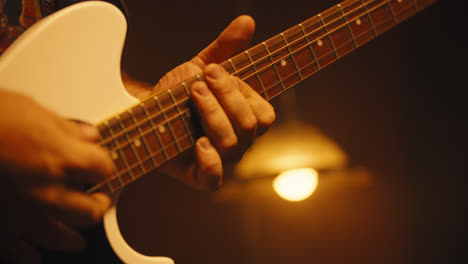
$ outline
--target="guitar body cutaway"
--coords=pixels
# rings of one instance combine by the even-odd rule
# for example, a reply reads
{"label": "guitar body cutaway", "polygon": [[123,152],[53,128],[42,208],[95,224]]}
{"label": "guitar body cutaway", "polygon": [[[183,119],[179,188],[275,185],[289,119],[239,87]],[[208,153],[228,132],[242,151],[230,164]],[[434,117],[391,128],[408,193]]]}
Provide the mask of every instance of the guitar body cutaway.
{"label": "guitar body cutaway", "polygon": [[[139,102],[127,92],[122,82],[120,69],[121,55],[126,33],[126,19],[119,9],[108,3],[100,1],[87,1],[82,3],[76,4],[43,19],[34,25],[21,35],[1,57],[0,62],[0,89],[6,90],[26,95],[31,97],[42,105],[54,111],[65,118],[87,122],[91,124],[95,124]],[[145,256],[135,251],[126,243],[119,230],[116,213],[117,194],[114,198],[114,204],[104,217],[105,230],[112,248],[123,262],[130,263],[170,264],[174,263],[170,258]]]}

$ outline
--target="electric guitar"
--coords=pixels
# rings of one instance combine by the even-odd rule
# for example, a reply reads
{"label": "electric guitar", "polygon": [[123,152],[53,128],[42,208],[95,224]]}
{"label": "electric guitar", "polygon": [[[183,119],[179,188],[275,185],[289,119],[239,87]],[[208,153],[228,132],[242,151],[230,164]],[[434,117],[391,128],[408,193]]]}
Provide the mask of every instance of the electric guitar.
{"label": "electric guitar", "polygon": [[[189,89],[194,82],[204,78],[202,74],[195,76],[167,90],[140,101],[128,94],[122,82],[120,70],[120,59],[126,33],[126,19],[119,9],[108,3],[99,1],[86,1],[66,8],[39,21],[18,38],[0,58],[0,87],[31,96],[40,103],[67,118],[93,124],[100,130],[100,144],[108,150],[114,162],[115,176],[90,188],[88,192],[105,192],[113,197],[114,204],[104,216],[104,228],[111,246],[120,259],[126,263],[142,263],[165,264],[175,263],[169,258],[146,256],[135,251],[126,243],[120,231],[116,215],[116,205],[122,188],[193,146],[201,131],[195,123]],[[347,0],[237,55],[220,64],[230,73],[245,81],[267,100],[271,99],[371,40],[435,2],[437,0]]]}

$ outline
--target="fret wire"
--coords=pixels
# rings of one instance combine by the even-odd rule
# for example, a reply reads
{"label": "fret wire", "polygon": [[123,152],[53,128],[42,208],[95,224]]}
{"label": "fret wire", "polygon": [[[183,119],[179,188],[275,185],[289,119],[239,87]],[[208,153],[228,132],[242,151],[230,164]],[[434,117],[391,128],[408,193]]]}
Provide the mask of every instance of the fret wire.
{"label": "fret wire", "polygon": [[[138,157],[137,152],[135,149],[135,147],[132,140],[127,132],[124,132],[125,137],[126,137],[128,142],[127,146],[130,146],[130,148],[132,152],[136,159],[137,163],[140,167],[140,168],[143,173],[145,172],[141,165]],[[122,130],[125,130],[125,126],[123,124],[121,119],[119,115],[115,117],[118,119],[119,123],[120,126]],[[132,179],[133,182],[136,178],[133,174],[133,171],[130,175]],[[125,155],[125,153],[123,150],[123,155]]]}
{"label": "fret wire", "polygon": [[[103,186],[103,184],[107,183],[108,185],[108,181],[106,181],[106,182],[98,184],[89,189],[88,192],[89,193],[93,192],[93,191],[98,189]],[[315,62],[310,62],[310,63],[301,68],[300,70],[304,69],[309,66],[313,64]],[[350,41],[349,41],[345,43],[338,47],[340,48],[350,43]],[[370,32],[370,31],[366,32],[365,32],[357,36],[358,38],[367,33]],[[148,115],[146,111],[145,107],[142,107],[146,115]],[[327,56],[333,52],[329,52],[326,54],[323,55],[326,56]],[[160,153],[163,152],[164,154],[164,148],[163,146]],[[112,191],[110,192],[115,192],[111,189],[113,189],[110,185],[109,188]],[[291,76],[296,73],[294,73],[289,76]],[[154,157],[153,155],[150,157]],[[153,131],[155,130],[153,129],[152,129]],[[309,45],[311,44],[306,44]],[[185,112],[187,111],[186,109]],[[159,154],[158,152],[157,154]],[[115,179],[114,177],[113,179]]]}
{"label": "fret wire", "polygon": [[[418,12],[418,7],[417,9],[416,4],[414,0],[408,0],[408,2],[410,6],[408,8],[402,9],[405,11],[409,11],[407,10],[413,9],[415,13],[413,15]],[[411,15],[409,16],[404,18],[403,20],[396,22],[397,23],[401,22],[409,18]],[[398,13],[400,14],[394,14],[395,17],[397,17],[403,13],[403,12]],[[397,1],[399,2],[395,4],[400,4],[403,2]],[[405,1],[407,0],[403,0]],[[390,1],[391,3],[391,0]],[[393,13],[393,10],[392,11]]]}
{"label": "fret wire", "polygon": [[[373,21],[367,8],[367,4],[362,1],[364,0],[360,0],[363,4],[365,11],[366,14],[369,20],[371,26],[373,30],[375,36],[377,36],[377,32]],[[367,2],[370,3],[370,2],[371,1]]]}
{"label": "fret wire", "polygon": [[[353,13],[354,12],[365,6],[374,1],[375,0],[372,0],[367,3],[365,3],[362,5],[348,12],[347,14]],[[314,33],[318,30],[323,28],[323,26],[320,28],[316,29],[311,32],[306,34],[305,37],[306,37]],[[353,19],[352,21],[346,22],[349,23],[355,21],[361,16],[368,12],[367,9],[360,16]],[[316,41],[324,37],[324,35],[321,36],[317,38],[313,40],[315,41],[310,42],[310,45],[314,43]],[[338,18],[327,23],[325,26],[330,24],[341,18]],[[342,26],[327,32],[330,33],[331,33],[342,27]],[[373,11],[377,8],[383,5],[381,4],[378,5],[371,10],[369,11]],[[282,49],[278,49],[278,50],[271,53],[272,55],[278,52],[282,51]],[[247,66],[239,70],[240,72],[250,65],[247,65]],[[294,43],[299,40],[296,40],[289,44],[289,45],[294,44]],[[389,1],[390,0],[387,0],[385,3]],[[260,70],[267,68],[265,67]],[[375,36],[375,31],[374,34]],[[271,63],[270,66],[272,65]]]}
{"label": "fret wire", "polygon": [[[131,170],[134,165],[135,167],[135,164],[131,166],[129,166],[129,168],[123,171],[122,172],[122,173],[126,173],[126,171]],[[312,62],[307,65],[306,65],[302,68],[300,70],[304,69],[310,65],[314,63]],[[155,157],[154,156],[153,154],[154,154],[158,155],[156,154],[162,153],[161,152],[157,153],[153,153],[152,155],[151,157]],[[332,53],[333,52],[329,52],[324,55],[325,56],[326,56]],[[113,177],[115,178],[110,179],[108,180],[113,180],[117,177]],[[288,76],[289,77],[295,74],[295,73],[292,74]],[[343,44],[345,45],[349,43],[349,42],[345,43]],[[172,145],[175,143],[171,143]],[[278,81],[276,84],[279,83]],[[187,111],[186,109],[185,111]],[[169,146],[171,146],[170,144]]]}
{"label": "fret wire", "polygon": [[387,2],[388,7],[390,10],[392,17],[394,21],[394,23],[395,25],[399,23],[398,22],[393,11],[392,7],[390,3],[392,1],[388,1],[390,2]]}
{"label": "fret wire", "polygon": [[238,71],[237,70],[231,59],[228,60],[228,61],[230,65],[233,70],[234,73]]}
{"label": "fret wire", "polygon": [[418,12],[417,4],[416,4],[415,0],[410,1],[412,2],[413,6],[415,11]]}
{"label": "fret wire", "polygon": [[288,44],[286,38],[285,38],[283,33],[280,34],[280,35],[282,38],[284,43],[287,48],[289,55],[292,61],[297,73],[298,73],[300,80],[302,80],[304,79],[301,73],[298,69],[298,67],[295,59],[293,55],[289,45]]}
{"label": "fret wire", "polygon": [[322,18],[321,14],[316,15],[319,17],[322,25],[325,32],[325,34],[330,42],[331,46],[334,51],[336,58],[339,58],[339,54],[337,52],[334,44],[331,38],[330,33],[328,33],[328,31],[325,25],[325,23],[323,19]]}
{"label": "fret wire", "polygon": [[[313,32],[307,33],[306,32],[305,37],[312,35],[312,34],[321,29],[325,26],[329,25],[335,22],[341,18],[337,18],[329,22],[323,26],[312,31]],[[362,8],[375,1],[376,0],[372,0],[367,3],[363,3],[363,5],[361,5],[348,12],[347,14],[350,14],[354,12],[360,10],[358,9]],[[283,49],[279,49],[271,53],[272,55],[278,52],[281,52],[282,50]],[[321,36],[315,39],[312,43],[324,37],[324,35],[321,35]],[[243,70],[250,65],[247,65],[247,66],[239,70],[238,71],[238,72]],[[292,42],[288,45],[294,44],[294,43],[299,40],[296,40]],[[360,16],[365,15],[365,13],[368,11],[364,11]],[[336,31],[336,29],[333,30],[328,33],[330,33]],[[377,8],[373,8],[371,11],[375,10]],[[354,19],[352,20],[355,21],[358,17]],[[379,4],[379,8],[381,5],[383,4]],[[274,43],[277,44],[278,42]],[[337,28],[338,29],[341,27]]]}
{"label": "fret wire", "polygon": [[[341,17],[333,20],[316,29],[309,33],[306,33],[303,28],[301,24],[297,25],[301,28],[303,34],[306,39],[307,42],[309,42],[306,37],[313,34],[314,33],[319,30],[324,28],[324,27],[333,23],[340,19],[341,19]],[[373,0],[372,0],[366,3],[363,3],[362,0],[361,1],[363,4],[357,7],[345,14],[345,15],[350,14],[354,12],[359,10],[361,8],[368,5],[373,2],[375,1]],[[270,54],[272,55],[283,50],[279,49],[275,51]],[[325,34],[312,41],[314,42],[319,39],[320,39],[326,35],[327,34]],[[292,42],[287,46],[289,46],[300,40],[301,39],[299,39]],[[333,32],[337,29],[341,28],[341,26],[337,28],[327,33],[331,33]],[[237,71],[239,72],[243,70],[250,65],[247,65],[247,66]],[[364,12],[364,13],[360,15],[360,16],[366,13],[367,11]],[[320,69],[320,65],[317,65],[319,69]],[[354,21],[358,18],[356,18],[352,20]],[[311,54],[315,56],[314,52]],[[380,3],[379,7],[382,5]],[[277,44],[278,42],[274,43]]]}
{"label": "fret wire", "polygon": [[[232,66],[231,68],[229,64],[228,66],[228,61],[226,61],[228,60],[224,61],[220,63],[219,62],[219,66],[223,68],[227,73],[231,75],[232,73],[233,72],[235,71],[232,70]],[[230,72],[231,70],[232,72]]]}
{"label": "fret wire", "polygon": [[[190,98],[191,97],[190,92],[185,82],[182,82],[182,85],[187,95],[187,98]],[[190,135],[190,137],[191,139],[193,145],[195,141],[191,135],[191,133]],[[189,112],[191,117],[192,113],[189,108],[188,111],[189,111],[188,114]],[[184,121],[184,124],[186,124],[186,121]],[[187,132],[188,133],[190,133],[189,131],[188,129]],[[182,103],[185,102],[184,100]],[[188,128],[188,125],[187,126]]]}
{"label": "fret wire", "polygon": [[[339,46],[337,47],[340,48],[341,48],[352,42],[352,40],[350,40],[346,42]],[[328,51],[330,52],[325,53],[322,57],[318,58],[319,60],[333,53],[333,51]],[[301,68],[299,69],[302,70],[315,63],[313,62],[311,62]],[[370,32],[370,30],[368,31],[363,33],[357,36],[358,37],[360,37]],[[296,73],[289,74],[291,75],[285,76],[288,78],[294,75]],[[376,26],[379,26],[385,24],[385,23],[387,20],[383,23]],[[280,83],[278,82],[274,84],[273,85]]]}
{"label": "fret wire", "polygon": [[[331,51],[321,56],[323,57],[318,58],[318,60],[319,60],[333,53],[333,51]],[[337,47],[340,48],[341,48],[345,46],[350,43],[351,43],[351,39],[350,41],[348,41]],[[304,69],[309,66],[313,64],[315,62],[310,62],[310,63],[301,68],[301,70]],[[370,30],[368,31],[363,33],[357,36],[358,38],[370,32]],[[387,20],[385,20],[384,22],[376,26],[379,26],[385,24]],[[286,77],[288,78],[294,75],[294,73]],[[277,81],[276,85],[278,83]],[[352,22],[351,20],[350,22]]]}
{"label": "fret wire", "polygon": [[104,182],[99,183],[93,186],[87,190],[86,191],[87,194],[91,194],[95,192],[100,190],[103,186],[107,184],[109,187],[110,192],[111,192],[110,194],[114,193],[114,192],[110,186],[110,185],[108,181],[104,181]]}
{"label": "fret wire", "polygon": [[[187,95],[187,99],[191,98],[190,92],[188,88],[187,89],[187,84],[184,82],[182,82],[182,86],[184,87],[184,90]],[[192,144],[195,144],[195,140],[196,141],[193,137],[190,131],[190,129],[187,129],[187,133],[188,135],[189,133]],[[192,113],[190,109],[186,110],[188,111],[186,115],[189,114],[191,115],[187,117],[190,118],[192,115]],[[190,128],[185,119],[184,118],[184,124],[188,127],[186,128]],[[182,101],[183,104],[186,101]]]}
{"label": "fret wire", "polygon": [[[313,41],[311,42],[308,41],[306,37],[311,34],[316,32],[319,29],[316,29],[309,33],[305,33],[305,32],[303,29],[301,24],[299,24],[301,28],[301,29],[305,35],[306,41],[308,44],[309,45],[316,41],[317,40],[323,37],[324,36],[321,36]],[[358,10],[368,4],[366,4],[359,6],[352,10],[347,13],[348,14],[352,13]],[[280,51],[282,51],[282,49],[280,49],[270,54],[274,54]],[[292,42],[288,45],[294,44],[294,43],[299,40],[296,40]],[[245,67],[243,68],[238,70],[238,72],[239,72],[245,69]],[[197,78],[201,80],[201,77],[199,75],[193,78],[199,77]],[[334,20],[327,23],[327,25],[334,22]],[[355,21],[357,18],[356,18],[351,21],[350,21],[347,23]],[[315,57],[313,50],[312,51],[312,55]],[[266,69],[266,67],[260,69],[260,71],[264,69]],[[336,29],[333,30],[329,32],[330,33],[336,30]],[[237,73],[233,73],[234,76]],[[168,109],[169,108],[165,109],[164,110],[164,111]],[[364,13],[367,12],[366,10]],[[272,65],[271,63],[270,67]],[[318,67],[319,69],[321,68],[319,67]],[[367,2],[370,3],[372,2]]]}
{"label": "fret wire", "polygon": [[[350,14],[374,2],[374,0],[368,1],[370,2],[365,3],[361,0],[360,2],[363,3],[363,4],[352,10],[347,13],[348,14]],[[326,26],[335,22],[337,20],[342,18],[338,18],[331,21],[324,25],[325,26]],[[315,33],[318,30],[323,28],[323,25],[322,27],[315,30],[307,34],[308,35]],[[364,9],[368,11],[363,12],[364,13],[358,16],[366,15],[366,12],[368,12],[369,10],[366,8]],[[369,16],[370,21],[371,25],[373,22],[370,17],[368,13],[367,14]],[[273,54],[282,50],[278,50],[272,53]],[[376,35],[376,32],[374,27],[374,35]],[[378,7],[382,6],[382,4],[378,4]],[[377,8],[373,8],[371,11],[373,11]],[[388,1],[388,0],[384,2],[387,3]],[[295,41],[291,43],[292,45]],[[245,67],[242,69],[241,70],[245,69]],[[277,44],[278,42],[274,43]],[[355,19],[352,20],[355,21]],[[328,32],[331,33],[331,32],[332,31]],[[323,37],[323,36],[324,35],[320,36]],[[357,1],[359,2],[359,0]]]}
{"label": "fret wire", "polygon": [[[161,142],[161,138],[160,140],[159,135],[155,129],[152,121],[149,121],[153,124],[152,125],[153,128],[148,131],[144,132],[145,135],[150,133],[154,133],[156,135],[159,145],[160,143],[160,145],[162,149],[164,145]],[[168,123],[169,122],[179,117],[176,115],[172,117],[167,119]],[[187,114],[185,113],[190,112],[190,109],[188,109],[181,112],[180,115]],[[166,160],[168,160],[170,159],[166,152],[165,156]],[[185,101],[181,101],[181,103],[187,102],[189,99],[188,97]],[[165,124],[167,124],[167,122],[162,122]],[[124,147],[127,145],[123,146]],[[119,148],[121,148],[120,146]]]}
{"label": "fret wire", "polygon": [[[318,58],[319,60],[333,53],[333,51],[326,52],[328,53],[323,54],[323,56]],[[302,70],[315,63],[313,62],[311,62],[299,69]],[[343,47],[348,44],[352,42],[350,41],[348,41],[339,46],[337,47],[339,48]],[[294,75],[296,73],[289,74],[291,75],[285,76],[288,78]],[[278,81],[277,83],[273,84],[273,86],[279,83]],[[330,64],[327,64],[324,68]],[[357,36],[360,37],[361,35]],[[274,98],[276,95],[273,97]],[[365,34],[361,34],[363,35]]]}
{"label": "fret wire", "polygon": [[258,70],[257,70],[255,65],[247,49],[245,52],[245,54],[246,54],[250,64],[251,64],[253,69],[255,73],[255,75],[261,87],[262,91],[262,92],[267,100],[270,99],[267,97],[269,97],[267,93],[265,92],[265,88],[263,82],[264,81],[260,78]]}
{"label": "fret wire", "polygon": [[312,48],[312,43],[310,42],[309,41],[307,37],[306,37],[307,35],[303,28],[302,24],[297,25],[300,27],[301,31],[304,36],[304,38],[310,51],[312,56],[314,59],[315,65],[316,63],[317,70],[320,70],[321,68],[320,64],[319,64],[315,54]]}
{"label": "fret wire", "polygon": [[150,133],[153,133],[158,142],[159,145],[162,150],[163,155],[165,160],[167,161],[169,159],[164,147],[164,146],[161,141],[158,131],[156,131],[156,127],[151,117],[143,103],[142,102],[141,106],[145,114],[145,115],[149,120],[151,127]]}
{"label": "fret wire", "polygon": [[[307,41],[307,44],[302,47],[308,46],[312,45],[315,41],[314,39],[314,42],[311,42]],[[356,8],[348,13],[348,14],[353,12],[363,7],[361,6],[357,8]],[[355,21],[359,18],[356,18],[352,20],[347,22],[348,23],[350,23]],[[315,58],[316,63],[318,61],[316,57],[312,51],[312,54]],[[196,78],[200,79],[202,78],[198,75],[199,76],[193,77]],[[263,68],[258,71],[260,71],[266,69],[266,67]],[[339,28],[329,31],[332,32],[338,29]],[[164,109],[165,112],[167,110],[171,107],[167,107],[169,108]],[[270,66],[274,65],[273,64],[273,63],[269,65]],[[247,78],[251,77],[252,76],[248,76]],[[292,45],[290,44],[295,43],[293,42],[289,44]],[[271,58],[270,56],[270,59],[272,62]],[[377,8],[381,6],[376,7]],[[321,69],[320,66],[319,69]],[[323,57],[319,58],[320,59]],[[315,32],[314,30],[313,32]],[[310,32],[309,34],[311,34]],[[273,54],[272,52],[271,54]],[[283,58],[285,58],[284,56]],[[238,71],[240,71],[239,69]]]}
{"label": "fret wire", "polygon": [[[100,132],[99,135],[99,142],[101,146],[105,146],[104,145],[103,141],[104,139],[101,134]],[[112,194],[113,192],[114,194],[114,191],[112,186],[107,180],[106,183],[108,187]],[[113,169],[114,169],[116,174],[118,174],[118,170],[115,163],[113,162],[112,161]],[[111,136],[112,138],[112,135]]]}
{"label": "fret wire", "polygon": [[[347,13],[349,14],[357,10],[362,7],[364,6],[362,5],[360,7],[356,8],[349,12]],[[326,24],[325,26],[329,25],[336,21],[338,19],[335,19],[331,21]],[[309,35],[316,32],[318,30],[322,29],[323,27],[323,26],[319,28],[310,33],[309,34]],[[273,45],[271,46],[278,44],[280,41],[273,43]],[[373,2],[374,1],[376,0],[370,0],[372,1],[368,2],[369,3]],[[277,52],[277,51],[273,52],[271,53],[273,54]],[[296,41],[291,42],[293,43],[289,43],[292,44]],[[254,54],[252,55],[257,55],[258,53]],[[324,11],[324,12],[329,10],[328,9]],[[367,3],[365,4],[364,5],[368,5]],[[355,1],[357,2],[360,0]],[[337,11],[336,13],[338,13]],[[308,21],[307,19],[306,21]]]}
{"label": "fret wire", "polygon": [[[103,184],[109,184],[108,180],[106,183],[102,183],[94,186],[94,187],[89,190],[88,189],[88,193],[92,192],[97,189],[103,186]],[[111,186],[109,186],[109,188],[110,189],[112,193],[113,191]],[[349,41],[345,43],[341,46],[343,46],[349,43]],[[326,56],[330,54],[330,53],[323,55]],[[308,67],[308,65],[307,65],[302,68]],[[111,132],[111,137],[112,135],[112,131],[109,129]],[[309,63],[310,66],[313,62],[310,62],[312,63]],[[145,111],[146,113],[146,110],[147,109],[143,108]],[[360,34],[363,35],[365,34]],[[107,127],[109,128],[108,125]],[[365,33],[367,33],[366,31]],[[360,37],[359,35],[358,37]]]}
{"label": "fret wire", "polygon": [[[360,6],[354,9],[349,12],[348,13],[348,14],[360,9],[363,6]],[[307,41],[307,44],[302,47],[309,46],[310,49],[310,45],[314,42],[311,42]],[[347,22],[348,23],[356,21],[357,18],[356,18],[352,20]],[[372,11],[377,8],[381,6],[383,4],[380,4],[380,5],[376,7],[371,10]],[[305,35],[306,36],[311,34],[317,30],[314,30],[314,31]],[[330,33],[338,29],[340,28],[338,28],[328,32]],[[279,51],[281,50],[279,50],[269,54],[273,54]],[[265,68],[260,69],[260,71],[265,69],[268,67],[263,67]],[[297,41],[297,40],[289,44],[290,45]],[[197,77],[200,79],[202,78],[198,75]],[[244,67],[243,69],[237,70],[240,71],[244,69],[245,69]],[[164,111],[168,109],[170,109],[168,108],[166,109],[164,109]],[[269,65],[272,66],[273,64],[273,63]],[[303,31],[303,35],[304,33],[306,31]],[[312,54],[313,55],[314,55],[313,51]],[[271,58],[270,56],[270,59],[272,62]],[[333,21],[329,22],[332,23]],[[316,60],[317,62],[317,59],[315,58]],[[250,77],[252,76],[247,76]],[[301,27],[302,29],[302,26]]]}
{"label": "fret wire", "polygon": [[[121,171],[121,174],[127,173],[129,171],[133,169],[133,167],[137,164],[134,164],[125,169],[126,170]],[[92,187],[88,192],[92,191],[100,187],[97,186],[101,186],[106,182],[102,182]],[[147,157],[144,161],[149,158],[153,158],[157,155],[158,155],[163,151],[159,151],[161,152],[151,154],[151,156]],[[113,178],[106,180],[107,181],[111,181],[116,179],[116,178],[121,176],[122,175],[118,175]],[[175,143],[171,143],[167,146],[171,147],[169,146],[175,145]],[[183,139],[188,136],[188,135],[185,136],[180,139]],[[190,135],[190,136],[194,136],[192,135]]]}
{"label": "fret wire", "polygon": [[229,64],[233,71],[233,75],[236,71],[236,70],[231,59],[228,59]]}
{"label": "fret wire", "polygon": [[190,92],[185,82],[182,82],[182,85],[186,94],[187,94],[188,98],[192,97],[191,96]]}
{"label": "fret wire", "polygon": [[346,24],[348,30],[353,40],[354,47],[357,48],[358,46],[357,42],[356,41],[353,33],[348,22],[348,19],[347,19],[343,9],[342,10],[341,4],[339,4],[337,5],[341,12]]}
{"label": "fret wire", "polygon": [[[326,52],[323,56],[318,58],[319,60],[333,53],[333,51]],[[313,62],[311,62],[299,69],[302,70],[315,63]],[[339,48],[343,47],[351,42],[349,41],[346,42],[342,44],[344,45],[340,45]],[[294,75],[296,73],[293,73],[286,76],[286,79]],[[280,83],[279,81],[275,83],[271,86],[277,85],[276,84]],[[280,94],[276,94],[278,95],[275,95],[271,98],[273,98]],[[274,88],[269,88],[267,91],[271,89],[273,89]],[[326,67],[328,65],[327,63]]]}
{"label": "fret wire", "polygon": [[[184,118],[182,117],[184,116],[179,113],[181,112],[179,106],[176,101],[171,91],[172,90],[168,90],[168,92],[170,96],[171,100],[175,106],[175,107],[177,111],[178,116],[182,123],[185,131],[188,136],[189,134],[189,140],[192,145],[194,144],[194,140],[191,136],[189,132],[189,130]],[[189,113],[191,112],[186,112]]]}
{"label": "fret wire", "polygon": [[[149,156],[150,154],[151,156],[151,151],[149,147],[149,146],[140,126],[136,125],[138,133],[138,136],[139,134],[141,140],[143,141],[143,145],[145,149]],[[137,125],[137,120],[134,115],[132,110],[130,109],[127,111],[129,112],[132,119],[135,125],[136,123]],[[157,165],[153,158],[151,161],[153,165],[153,167],[157,167],[155,166]]]}
{"label": "fret wire", "polygon": [[[335,19],[331,21],[326,24],[325,26],[329,25],[336,21],[338,19]],[[360,7],[356,8],[349,12],[348,13],[348,14],[353,12],[362,7],[361,5]],[[319,28],[308,34],[309,35],[313,33],[316,33],[314,32],[323,28],[323,26]],[[272,46],[277,44],[282,41],[278,41],[274,43],[272,43],[274,44],[270,46]],[[298,40],[296,40],[290,43],[291,44],[292,44]],[[274,52],[271,53],[273,54],[277,52],[278,51],[280,50],[278,50]],[[258,55],[258,53],[254,53],[256,54],[252,54],[254,55]],[[328,9],[324,11],[324,12],[329,10]],[[374,1],[376,0],[372,0],[370,1]],[[360,0],[355,1],[357,2]],[[335,14],[338,13],[337,11]],[[306,20],[307,21],[310,19]],[[366,3],[365,5],[367,5]]]}
{"label": "fret wire", "polygon": [[[165,122],[167,125],[167,127],[173,140],[174,141],[175,141],[176,150],[180,153],[181,151],[181,149],[176,139],[175,135],[169,122],[166,114],[165,111],[162,111],[163,109],[161,105],[157,96],[152,97],[157,104],[158,108],[159,108],[161,113],[164,118]],[[200,75],[197,75],[197,79],[198,77]]]}
{"label": "fret wire", "polygon": [[[271,64],[279,81],[280,81],[281,90],[283,90],[283,92],[286,88],[281,77],[282,76],[280,76],[275,64],[274,63],[272,56],[271,56],[267,46],[265,42],[262,42],[262,44],[265,50],[266,51],[269,58],[272,63]],[[267,88],[268,90],[268,87]]]}
{"label": "fret wire", "polygon": [[[126,167],[130,166],[129,165],[127,161],[124,153],[123,152],[121,156],[119,153],[124,150],[121,148],[120,147],[120,143],[116,140],[113,132],[107,121],[106,120],[105,124],[110,133],[111,137],[113,141],[117,147],[117,155],[121,157],[124,163],[124,166]],[[123,186],[123,185],[121,181],[120,176],[118,179],[121,186],[122,188]]]}

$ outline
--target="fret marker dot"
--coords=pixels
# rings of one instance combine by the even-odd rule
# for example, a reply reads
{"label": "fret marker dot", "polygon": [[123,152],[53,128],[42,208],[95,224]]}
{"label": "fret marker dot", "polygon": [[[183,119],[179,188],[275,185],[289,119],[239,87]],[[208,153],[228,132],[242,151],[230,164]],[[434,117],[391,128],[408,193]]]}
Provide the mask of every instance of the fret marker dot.
{"label": "fret marker dot", "polygon": [[400,3],[402,3],[404,1],[402,0],[396,0]]}
{"label": "fret marker dot", "polygon": [[112,159],[116,160],[117,158],[118,160],[118,155],[114,150],[111,154]]}
{"label": "fret marker dot", "polygon": [[167,130],[166,129],[164,125],[162,125],[158,127],[158,131],[161,133],[163,133]]}
{"label": "fret marker dot", "polygon": [[319,46],[322,46],[323,44],[322,40],[319,39],[317,42],[318,47]]}
{"label": "fret marker dot", "polygon": [[360,18],[356,19],[356,24],[359,25],[361,24],[361,20],[359,19]]}
{"label": "fret marker dot", "polygon": [[134,142],[134,144],[137,148],[138,147],[141,145],[141,141],[138,139],[137,138]]}
{"label": "fret marker dot", "polygon": [[281,60],[281,66],[284,66],[282,67],[286,66],[287,63],[286,60],[282,59],[284,60]]}

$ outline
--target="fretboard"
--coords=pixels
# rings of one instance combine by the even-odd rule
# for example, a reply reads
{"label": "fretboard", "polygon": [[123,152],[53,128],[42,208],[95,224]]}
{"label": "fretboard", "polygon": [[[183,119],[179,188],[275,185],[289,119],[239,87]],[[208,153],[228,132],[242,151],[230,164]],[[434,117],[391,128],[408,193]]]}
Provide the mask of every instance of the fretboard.
{"label": "fretboard", "polygon": [[[270,100],[284,91],[329,65],[430,5],[438,0],[347,0],[243,52],[220,64],[228,72],[246,82],[266,100]],[[195,81],[203,80],[204,76],[199,74],[157,95],[147,98],[136,105],[97,125],[101,135],[100,142],[109,152],[114,162],[115,176],[91,188],[88,192],[98,191],[112,194],[120,190],[125,186],[187,150],[193,146],[202,133],[197,124],[190,96],[190,87]]]}

